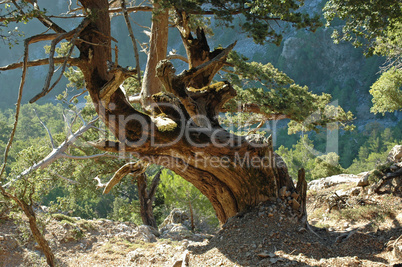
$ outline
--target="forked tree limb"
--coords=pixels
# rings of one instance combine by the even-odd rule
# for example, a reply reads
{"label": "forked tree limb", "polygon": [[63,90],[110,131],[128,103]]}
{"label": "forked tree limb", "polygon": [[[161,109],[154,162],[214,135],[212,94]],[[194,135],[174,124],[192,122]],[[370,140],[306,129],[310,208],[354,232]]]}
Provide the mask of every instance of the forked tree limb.
{"label": "forked tree limb", "polygon": [[93,127],[93,125],[98,119],[97,117],[90,122],[79,129],[73,134],[67,137],[65,141],[56,148],[52,149],[52,151],[45,157],[42,160],[28,168],[22,172],[15,178],[3,186],[7,188],[20,179],[25,176],[40,168],[43,169],[47,167],[58,159],[69,156],[65,153],[69,147],[71,145],[81,136],[88,130]]}
{"label": "forked tree limb", "polygon": [[181,55],[175,54],[171,55],[169,55],[165,58],[168,60],[178,59],[186,63],[189,63],[188,59],[185,57]]}
{"label": "forked tree limb", "polygon": [[33,109],[34,112],[39,121],[45,129],[47,132],[51,143],[52,149],[55,149],[55,145],[54,142],[53,137],[49,129],[46,125],[40,118],[37,113],[35,109]]}
{"label": "forked tree limb", "polygon": [[[193,80],[199,78],[199,76],[207,78],[203,83],[202,87],[207,85],[211,82],[215,75],[224,65],[229,54],[237,43],[236,41],[223,50],[219,50],[219,53],[208,61],[196,67],[189,70],[189,74],[184,73],[180,74],[185,82],[189,82],[189,80]],[[198,84],[195,88],[200,88]],[[192,86],[192,84],[189,85]]]}
{"label": "forked tree limb", "polygon": [[[71,55],[73,51],[74,47],[74,43],[78,36],[85,28],[85,27],[89,25],[90,21],[89,19],[84,19],[77,28],[69,32],[59,34],[56,38],[52,40],[49,58],[49,67],[48,74],[45,81],[45,84],[41,92],[31,99],[29,102],[32,103],[36,102],[37,100],[46,95],[53,89],[60,80],[63,75],[65,69],[68,62],[67,58],[68,59]],[[59,76],[53,84],[54,85],[50,86],[51,80],[53,76],[54,72],[54,57],[56,45],[63,39],[70,40],[71,44],[71,48],[70,48],[65,61],[63,62],[61,72]]]}
{"label": "forked tree limb", "polygon": [[[189,70],[185,71],[178,75],[175,74],[175,69],[170,61],[166,60],[160,61],[156,68],[156,74],[167,91],[177,97],[184,106],[187,112],[198,126],[205,127],[211,122],[213,126],[219,126],[218,115],[223,104],[227,101],[235,96],[236,92],[230,84],[225,82],[220,82],[210,85],[211,82],[216,73],[222,68],[230,51],[232,50],[236,42],[224,49],[211,60]],[[208,123],[205,118],[209,119]]]}
{"label": "forked tree limb", "polygon": [[137,71],[135,70],[130,70],[117,66],[110,70],[109,72],[114,74],[114,75],[101,89],[99,93],[100,98],[103,103],[104,107],[108,107],[110,100],[111,96],[119,89],[120,89],[120,85],[129,77],[131,77],[135,75]]}

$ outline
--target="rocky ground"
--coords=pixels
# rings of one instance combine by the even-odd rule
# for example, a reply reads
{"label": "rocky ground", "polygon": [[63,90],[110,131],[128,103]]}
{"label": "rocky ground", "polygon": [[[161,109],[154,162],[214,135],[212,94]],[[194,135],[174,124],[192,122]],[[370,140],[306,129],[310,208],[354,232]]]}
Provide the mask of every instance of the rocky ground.
{"label": "rocky ground", "polygon": [[[402,266],[402,208],[400,178],[386,181],[380,189],[367,185],[371,173],[363,173],[357,176],[349,175],[340,175],[315,181],[309,184],[307,208],[309,225],[301,224],[286,198],[263,203],[253,209],[231,218],[218,232],[211,234],[199,232],[194,233],[189,230],[188,216],[178,210],[174,210],[157,231],[147,226],[139,226],[129,223],[106,220],[83,220],[59,214],[54,214],[48,218],[45,228],[46,237],[55,253],[59,266],[343,266]],[[6,219],[0,221],[0,266],[45,266],[45,260],[38,246],[29,236],[27,229]],[[399,171],[390,164],[381,175],[390,177],[386,171],[393,173]]]}
{"label": "rocky ground", "polygon": [[[173,218],[158,232],[149,227],[107,220],[80,220],[61,215],[55,215],[46,226],[46,235],[57,258],[60,266],[181,266],[183,260],[190,266],[391,266],[402,262],[402,240],[397,240],[402,234],[402,212],[401,197],[390,194],[368,194],[368,190],[357,187],[355,181],[344,183],[327,184],[318,191],[310,190],[308,196],[309,227],[301,225],[290,207],[282,200],[263,203],[256,208],[232,218],[215,234],[192,233],[186,226],[186,222],[178,223],[181,218]],[[14,225],[12,221],[7,220],[0,223],[0,258],[1,266],[45,266],[45,260],[36,244],[30,240],[21,241],[21,227]],[[335,193],[344,201],[334,202],[333,197]]]}

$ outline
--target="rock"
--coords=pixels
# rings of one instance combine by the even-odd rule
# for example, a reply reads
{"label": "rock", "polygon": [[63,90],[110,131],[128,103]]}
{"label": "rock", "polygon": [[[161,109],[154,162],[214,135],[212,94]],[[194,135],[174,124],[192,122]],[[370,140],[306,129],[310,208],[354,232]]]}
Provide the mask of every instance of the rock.
{"label": "rock", "polygon": [[174,263],[172,267],[185,267],[189,266],[189,252],[187,249],[183,254],[182,259],[178,260]]}
{"label": "rock", "polygon": [[394,165],[390,166],[390,170],[393,172],[397,171],[397,169],[398,171],[400,167],[396,164],[392,164]]}
{"label": "rock", "polygon": [[269,257],[272,258],[277,256],[273,253],[271,251],[270,253],[266,252],[261,252],[263,253],[258,253],[257,256],[263,258],[267,258]]}
{"label": "rock", "polygon": [[402,145],[397,145],[392,148],[387,157],[387,161],[390,162],[399,163],[397,162],[402,162]]}
{"label": "rock", "polygon": [[396,259],[401,260],[402,260],[402,245],[395,245],[393,250],[393,254]]}
{"label": "rock", "polygon": [[0,236],[0,241],[3,241],[5,239],[4,236]]}
{"label": "rock", "polygon": [[183,211],[180,209],[174,208],[170,213],[165,219],[164,221],[160,226],[160,228],[162,228],[167,225],[170,224],[184,224],[187,222],[188,224],[189,216],[185,211]]}
{"label": "rock", "polygon": [[128,260],[132,262],[136,261],[138,258],[143,257],[144,257],[144,253],[143,249],[139,248],[137,248],[137,249],[128,253],[127,256]]}
{"label": "rock", "polygon": [[307,229],[303,227],[302,227],[298,229],[299,234],[300,233],[307,232]]}
{"label": "rock", "polygon": [[142,237],[142,240],[146,242],[156,242],[156,238],[154,234],[153,235],[154,228],[153,228],[150,226],[145,225],[141,225],[135,229],[136,235],[135,233],[135,237]]}
{"label": "rock", "polygon": [[300,195],[295,192],[294,191],[291,195],[292,198],[297,199],[299,196]]}
{"label": "rock", "polygon": [[130,230],[130,226],[129,228],[126,224],[122,223],[119,223],[121,224],[117,225],[115,229],[120,232],[130,231],[128,230]]}
{"label": "rock", "polygon": [[359,187],[355,187],[349,190],[349,194],[352,196],[358,196],[360,194],[361,190]]}
{"label": "rock", "polygon": [[286,192],[286,188],[287,189],[285,185],[284,187],[282,187],[279,191],[279,197],[281,198],[285,198],[287,190]]}
{"label": "rock", "polygon": [[[187,227],[182,224],[169,224],[162,228],[161,229],[161,237],[164,238],[170,238],[174,240],[193,239],[196,237]],[[195,239],[199,239],[198,237]]]}
{"label": "rock", "polygon": [[323,178],[311,181],[308,184],[308,190],[312,190],[317,191],[334,186],[339,184],[348,183],[356,183],[359,181],[359,177],[357,175],[349,174],[338,174],[340,175],[336,175],[329,177]]}
{"label": "rock", "polygon": [[402,237],[401,235],[399,238],[397,238],[393,244],[394,249],[393,250],[393,255],[398,261],[401,260],[402,260],[402,242],[400,242],[400,241]]}
{"label": "rock", "polygon": [[365,172],[359,179],[358,183],[357,181],[357,186],[359,186],[363,187],[369,185],[369,180],[370,172]]}
{"label": "rock", "polygon": [[274,264],[280,259],[276,258],[271,258],[270,261],[273,265]]}
{"label": "rock", "polygon": [[12,250],[16,249],[19,245],[17,240],[13,237],[9,235],[7,235],[4,237],[4,241],[6,242],[2,242],[2,246],[8,250]]}
{"label": "rock", "polygon": [[337,190],[336,192],[335,190],[336,195],[341,198],[348,198],[350,194],[350,193],[349,191],[341,190]]}
{"label": "rock", "polygon": [[292,199],[292,201],[291,205],[294,210],[298,210],[300,206],[300,205],[296,199]]}

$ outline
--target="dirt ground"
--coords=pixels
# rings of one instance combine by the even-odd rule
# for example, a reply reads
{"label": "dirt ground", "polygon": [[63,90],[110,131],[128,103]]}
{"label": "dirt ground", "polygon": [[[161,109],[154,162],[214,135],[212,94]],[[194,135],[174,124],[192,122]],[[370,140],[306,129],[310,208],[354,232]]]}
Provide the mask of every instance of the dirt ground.
{"label": "dirt ground", "polygon": [[[218,232],[213,234],[180,232],[167,238],[161,236],[157,237],[146,228],[142,228],[130,223],[115,222],[108,220],[71,220],[60,218],[48,219],[45,230],[46,236],[56,256],[59,266],[181,266],[183,258],[187,258],[188,266],[402,266],[402,242],[402,238],[398,239],[402,234],[402,206],[401,197],[390,194],[368,194],[366,190],[355,189],[353,184],[343,184],[315,192],[309,192],[307,205],[309,225],[301,225],[290,207],[281,200],[263,203],[251,210],[231,218]],[[29,237],[27,229],[14,223],[10,220],[2,220],[0,224],[0,266],[46,266],[46,261],[38,246]]]}

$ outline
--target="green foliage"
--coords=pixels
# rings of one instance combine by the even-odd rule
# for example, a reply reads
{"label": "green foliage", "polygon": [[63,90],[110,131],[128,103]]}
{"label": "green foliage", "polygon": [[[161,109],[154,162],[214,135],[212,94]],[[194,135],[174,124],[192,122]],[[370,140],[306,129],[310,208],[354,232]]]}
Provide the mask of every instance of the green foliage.
{"label": "green foliage", "polygon": [[[193,0],[173,1],[175,0],[166,0],[161,3],[165,6],[173,6],[179,10],[184,10],[190,13],[197,13],[203,10],[212,12],[218,24],[228,27],[234,27],[235,23],[239,23],[241,29],[247,33],[256,43],[261,44],[267,41],[274,43],[278,45],[282,39],[282,29],[276,25],[280,21],[287,22],[297,29],[305,28],[314,32],[321,24],[318,15],[311,17],[307,14],[301,12],[297,10],[303,5],[303,1],[285,0],[261,0],[253,1],[249,0],[217,1]],[[241,14],[242,20],[238,21],[234,21],[234,14]]]}
{"label": "green foliage", "polygon": [[66,215],[60,213],[56,213],[51,215],[55,220],[62,221],[67,221],[71,223],[75,223],[77,221],[76,219]]}
{"label": "green foliage", "polygon": [[342,34],[335,30],[333,36],[336,42],[343,40],[350,41],[355,46],[366,46],[368,54],[372,54],[377,46],[377,38],[382,37],[387,38],[387,31],[395,28],[397,23],[401,22],[402,18],[402,3],[398,0],[380,0],[366,1],[363,3],[358,1],[340,0],[329,0],[324,8],[324,15],[327,21],[327,27],[335,18],[339,18],[345,21],[345,24],[342,28]]}
{"label": "green foliage", "polygon": [[[46,10],[42,11],[36,10],[25,1],[18,2],[18,8],[16,3],[11,4],[6,1],[6,3],[2,2],[0,8],[0,16],[1,20],[0,27],[0,38],[11,48],[15,45],[19,44],[20,38],[24,36],[23,32],[20,31],[18,26],[15,26],[12,30],[10,24],[13,23],[17,24],[20,23],[26,24],[32,19],[42,14],[45,14]],[[23,13],[20,12],[19,7],[22,9]]]}
{"label": "green foliage", "polygon": [[362,133],[366,135],[365,141],[359,148],[357,157],[353,160],[353,164],[347,170],[352,173],[358,173],[372,170],[383,163],[386,159],[388,154],[392,147],[398,144],[402,141],[401,137],[397,135],[402,130],[398,126],[393,129],[389,128],[384,128],[379,125],[373,124],[367,124],[365,132]]}
{"label": "green foliage", "polygon": [[327,177],[347,172],[340,166],[339,162],[339,158],[340,158],[335,152],[331,152],[327,154],[317,157],[314,161],[313,168],[311,172],[312,179],[316,179],[320,178]]}
{"label": "green foliage", "polygon": [[178,208],[186,210],[190,214],[190,204],[191,204],[196,222],[200,224],[206,223],[210,228],[216,228],[219,223],[212,206],[208,199],[197,189],[193,185],[171,171],[166,169],[164,169],[161,174],[161,183],[159,186],[158,191],[164,196],[165,214],[166,215],[174,208]]}
{"label": "green foliage", "polygon": [[398,69],[392,68],[382,74],[380,78],[373,84],[371,88],[370,93],[373,97],[372,101],[374,106],[371,108],[371,112],[376,113],[381,113],[384,115],[385,112],[389,112],[398,111],[402,110],[402,69]]}
{"label": "green foliage", "polygon": [[306,172],[306,180],[310,181],[311,180],[330,176],[346,172],[339,164],[339,157],[336,153],[332,152],[327,154],[316,157],[313,143],[306,134],[300,138],[298,142],[289,149],[281,145],[276,152],[284,159],[288,168],[289,174],[295,179],[297,178],[298,172],[301,168],[305,168]]}
{"label": "green foliage", "polygon": [[392,63],[397,63],[390,66],[399,64],[399,68],[401,68],[400,63],[401,52],[402,42],[402,18],[397,18],[399,19],[394,20],[392,26],[387,29],[386,34],[383,36],[377,38],[377,43],[375,49],[375,54],[384,55],[391,59],[397,59]]}
{"label": "green foliage", "polygon": [[113,209],[108,216],[109,219],[117,221],[129,221],[134,223],[138,225],[142,225],[142,220],[140,214],[140,212],[139,199],[130,201],[131,200],[119,197],[116,197],[113,203]]}
{"label": "green foliage", "polygon": [[[233,73],[226,74],[226,77],[234,86],[237,92],[237,97],[226,104],[226,105],[232,112],[236,112],[239,103],[250,103],[257,104],[262,111],[268,116],[280,115],[290,119],[289,128],[289,133],[294,133],[300,131],[318,130],[322,127],[329,127],[343,128],[347,130],[354,128],[348,124],[353,118],[352,112],[345,112],[341,107],[337,106],[329,105],[331,98],[329,94],[323,93],[319,95],[313,93],[305,86],[298,85],[284,73],[275,68],[270,63],[264,64],[256,62],[246,62],[247,58],[235,52],[231,52],[228,62],[233,65]],[[246,114],[250,118],[257,117],[249,120],[255,123],[262,114]],[[239,116],[245,116],[245,113],[230,117],[230,122],[240,122]]]}
{"label": "green foliage", "polygon": [[402,108],[402,93],[401,89],[402,81],[401,61],[402,35],[402,2],[398,0],[378,0],[362,3],[345,0],[329,0],[324,9],[328,25],[337,17],[345,20],[345,24],[342,29],[342,35],[335,30],[333,36],[336,42],[343,40],[352,42],[355,47],[364,46],[366,49],[366,55],[376,54],[386,56],[388,66],[384,69],[388,69],[372,86],[370,92],[373,97],[373,105],[371,112],[378,113],[393,112]]}

